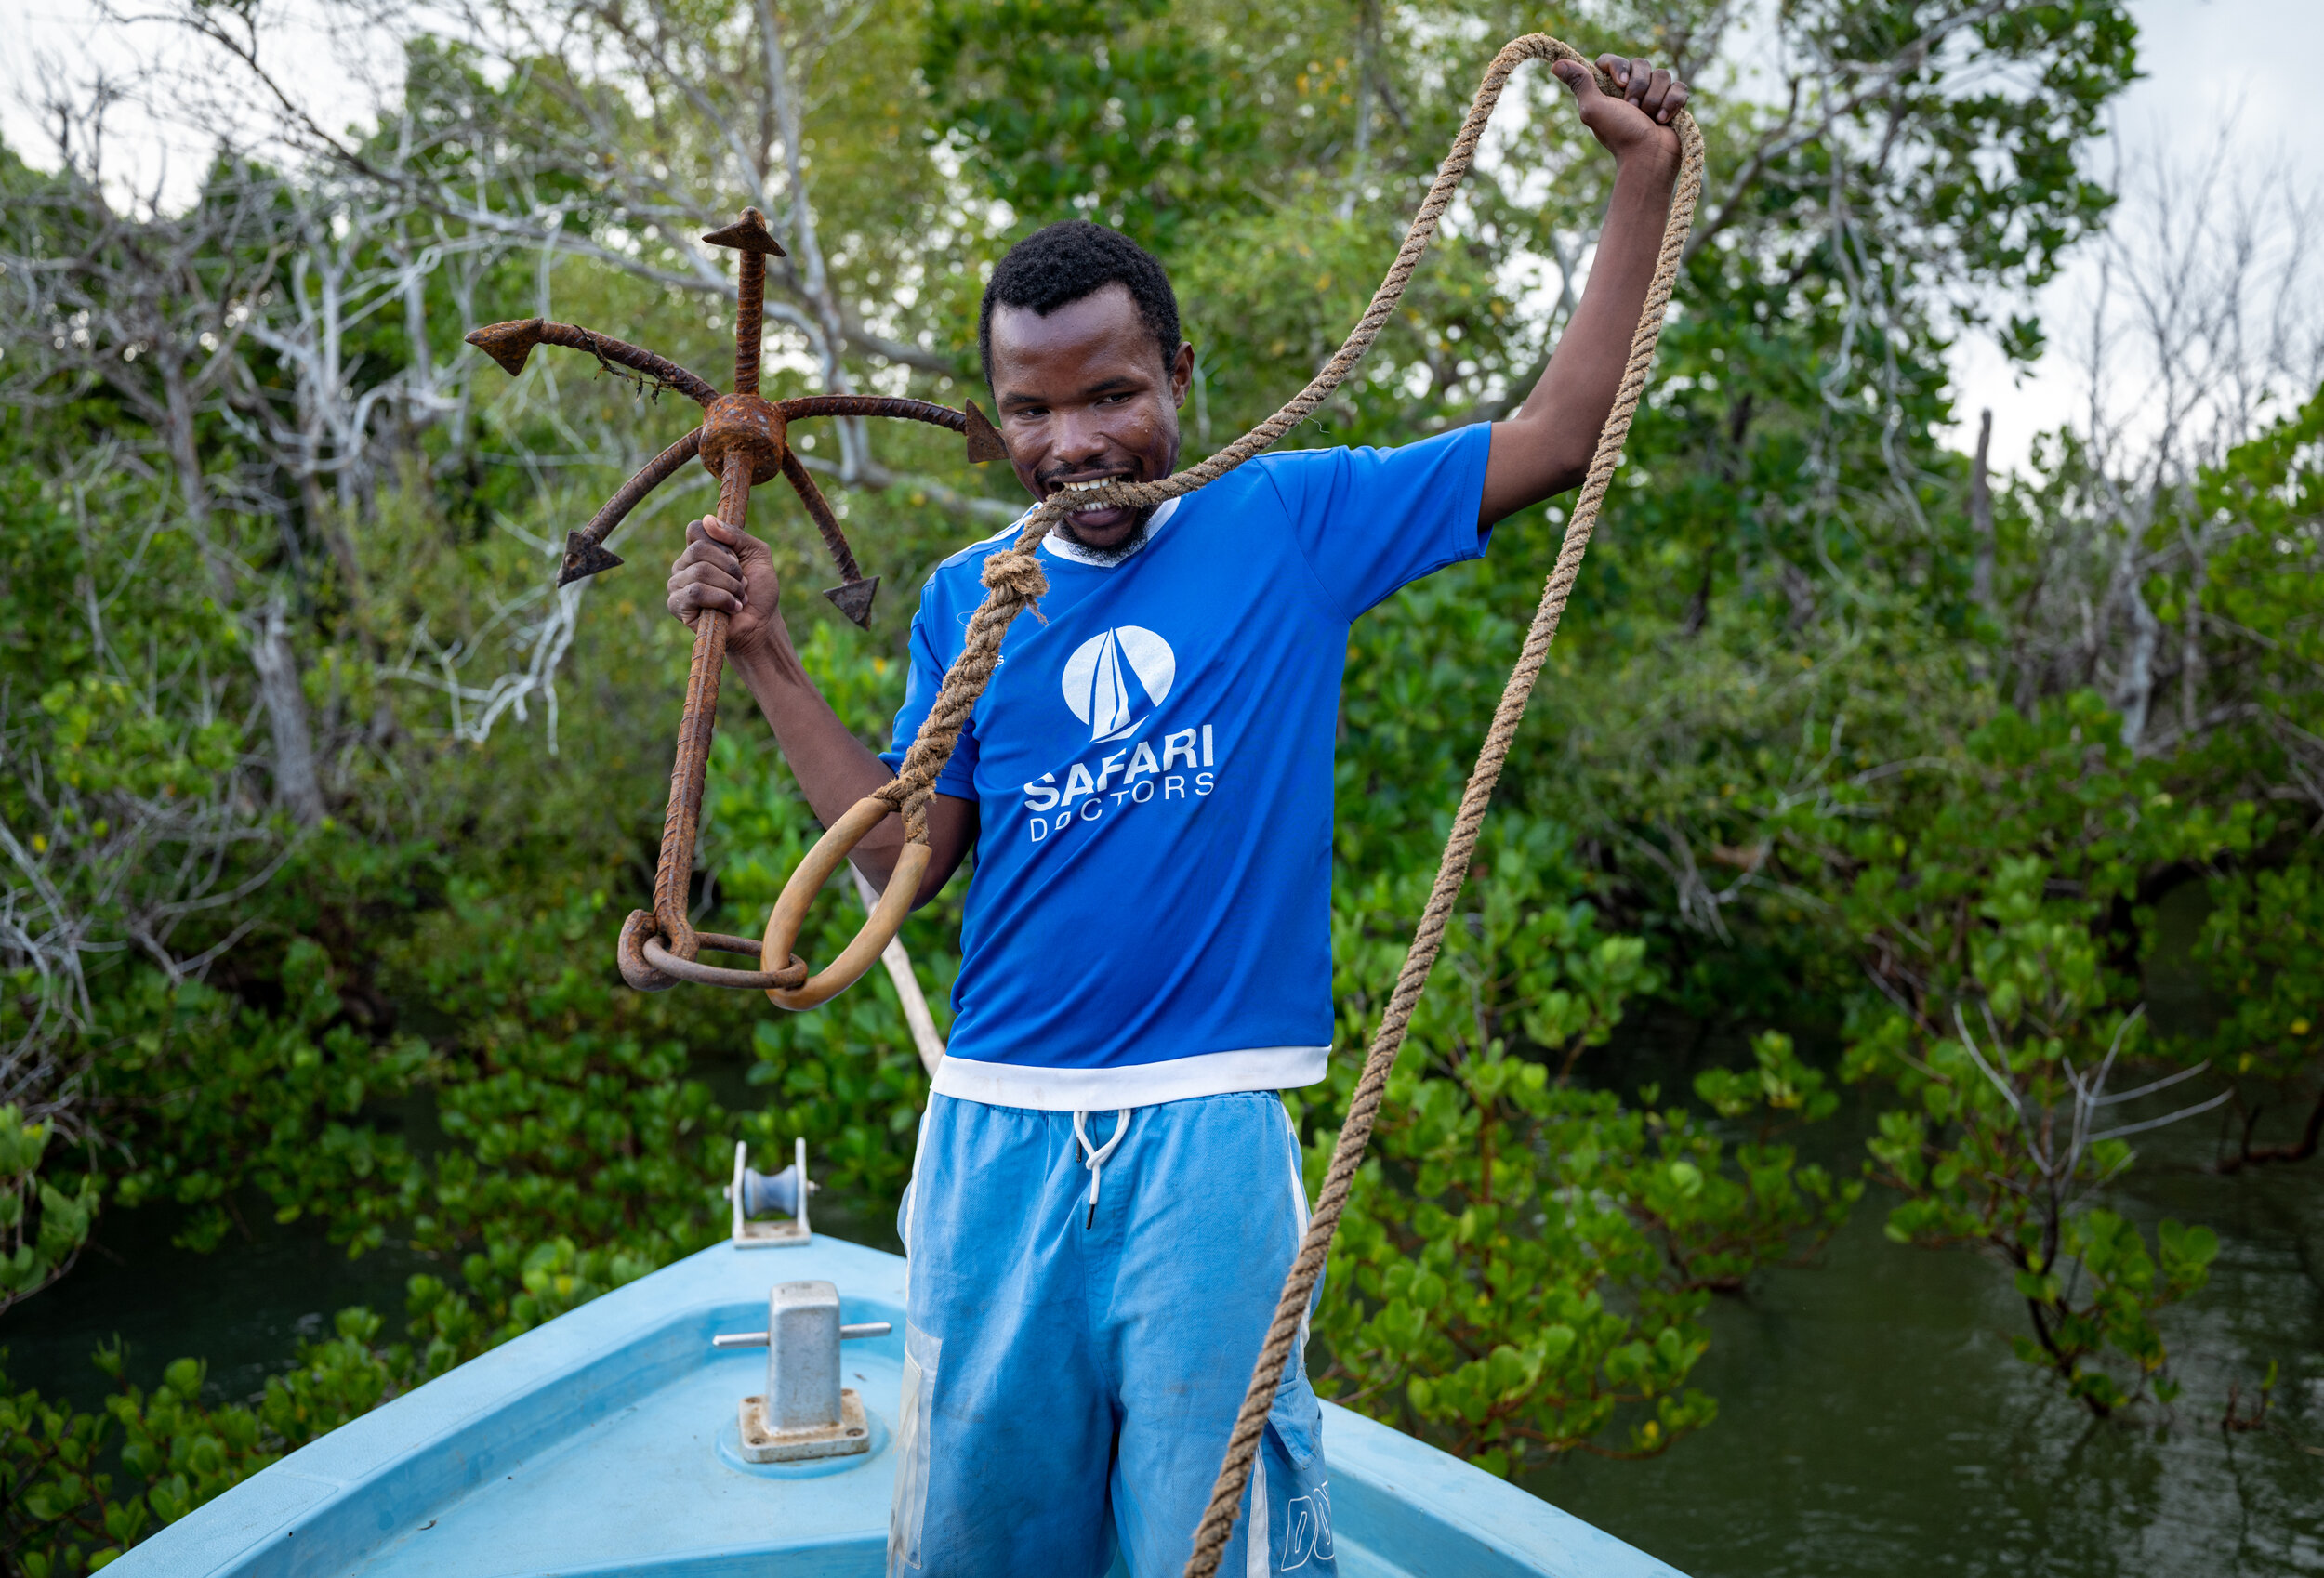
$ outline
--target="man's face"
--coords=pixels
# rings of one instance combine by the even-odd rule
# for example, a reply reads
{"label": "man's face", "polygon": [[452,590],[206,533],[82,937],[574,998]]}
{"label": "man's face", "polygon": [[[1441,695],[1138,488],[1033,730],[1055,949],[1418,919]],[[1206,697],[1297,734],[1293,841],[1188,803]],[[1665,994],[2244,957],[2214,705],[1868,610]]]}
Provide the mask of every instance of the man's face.
{"label": "man's face", "polygon": [[[1114,283],[1044,317],[1025,308],[997,308],[990,324],[992,379],[1002,435],[1017,475],[1037,499],[1045,499],[1068,484],[1094,480],[1154,480],[1172,472],[1180,446],[1178,410],[1185,398],[1194,366],[1192,348],[1182,344],[1167,363],[1126,286]],[[1062,524],[1066,536],[1103,555],[1133,546],[1151,510],[1118,506],[1067,514]]]}

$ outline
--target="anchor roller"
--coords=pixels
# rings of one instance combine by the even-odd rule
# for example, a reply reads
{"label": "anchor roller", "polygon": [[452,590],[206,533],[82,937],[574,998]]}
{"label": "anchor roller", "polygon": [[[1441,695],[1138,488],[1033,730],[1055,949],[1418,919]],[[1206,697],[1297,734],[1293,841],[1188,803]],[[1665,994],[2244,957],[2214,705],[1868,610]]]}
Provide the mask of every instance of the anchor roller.
{"label": "anchor roller", "polygon": [[[820,1187],[808,1177],[804,1138],[796,1138],[794,1162],[777,1174],[762,1174],[749,1167],[747,1143],[737,1141],[732,1176],[725,1191],[731,1209],[732,1242],[738,1247],[796,1246],[811,1241],[808,1203]],[[762,1221],[752,1219],[771,1212],[788,1216],[790,1220]]]}

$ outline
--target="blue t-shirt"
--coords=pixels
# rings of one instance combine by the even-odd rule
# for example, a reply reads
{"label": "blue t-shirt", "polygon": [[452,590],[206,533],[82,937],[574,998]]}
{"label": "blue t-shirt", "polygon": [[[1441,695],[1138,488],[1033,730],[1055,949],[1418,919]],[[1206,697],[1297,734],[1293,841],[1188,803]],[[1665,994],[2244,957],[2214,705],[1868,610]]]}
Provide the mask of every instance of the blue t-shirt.
{"label": "blue t-shirt", "polygon": [[[1348,632],[1354,618],[1412,580],[1484,551],[1477,522],[1491,433],[1483,424],[1398,449],[1300,451],[1265,455],[1156,511],[1143,548],[1111,567],[1055,536],[1041,545],[1049,591],[1010,626],[998,666],[937,785],[940,793],[975,801],[981,815],[950,1041],[934,1089],[998,1105],[1075,1111],[1131,1107],[1235,1090],[1293,1088],[1323,1078],[1333,1022],[1329,935],[1334,746]],[[901,763],[983,598],[982,562],[1014,538],[1014,527],[945,559],[928,580],[912,628],[912,672],[887,762]]]}

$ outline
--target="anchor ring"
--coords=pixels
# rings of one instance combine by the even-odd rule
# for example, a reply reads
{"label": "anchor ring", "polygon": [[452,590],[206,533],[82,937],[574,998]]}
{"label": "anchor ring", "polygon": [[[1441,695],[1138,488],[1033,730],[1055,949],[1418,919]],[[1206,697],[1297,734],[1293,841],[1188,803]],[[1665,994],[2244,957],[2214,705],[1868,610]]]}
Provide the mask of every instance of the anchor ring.
{"label": "anchor ring", "polygon": [[[636,990],[666,990],[680,981],[745,990],[797,987],[808,980],[810,966],[795,955],[779,970],[746,970],[706,965],[673,954],[663,941],[651,911],[633,911],[623,927],[618,945],[618,960],[624,979]],[[729,953],[759,956],[762,945],[746,938],[706,932],[694,934],[701,946]]]}
{"label": "anchor ring", "polygon": [[[765,994],[778,1006],[796,1011],[820,1006],[861,978],[899,933],[932,857],[926,842],[906,841],[887,887],[856,936],[829,966],[795,987],[769,986]],[[812,901],[828,877],[839,867],[861,839],[893,811],[890,803],[876,796],[860,800],[832,824],[794,872],[773,907],[760,951],[762,968],[772,959],[790,957]]]}

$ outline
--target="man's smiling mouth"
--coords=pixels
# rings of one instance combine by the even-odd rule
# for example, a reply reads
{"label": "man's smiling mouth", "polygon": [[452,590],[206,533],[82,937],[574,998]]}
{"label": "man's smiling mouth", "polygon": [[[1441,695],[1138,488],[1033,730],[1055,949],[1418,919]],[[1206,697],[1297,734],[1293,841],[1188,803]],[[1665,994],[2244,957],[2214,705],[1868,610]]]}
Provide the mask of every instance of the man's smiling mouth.
{"label": "man's smiling mouth", "polygon": [[[1085,479],[1053,484],[1053,493],[1060,494],[1091,492],[1133,480],[1126,473],[1116,473],[1092,479]],[[1130,506],[1093,504],[1088,506],[1069,509],[1068,513],[1076,522],[1090,525],[1099,525],[1099,518],[1130,514]]]}

